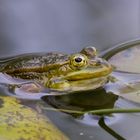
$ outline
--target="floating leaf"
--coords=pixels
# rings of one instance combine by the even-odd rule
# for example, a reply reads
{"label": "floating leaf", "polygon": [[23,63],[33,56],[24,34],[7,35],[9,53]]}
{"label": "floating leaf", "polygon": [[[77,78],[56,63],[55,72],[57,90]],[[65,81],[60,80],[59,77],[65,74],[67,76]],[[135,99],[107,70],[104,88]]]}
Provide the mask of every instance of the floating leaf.
{"label": "floating leaf", "polygon": [[115,46],[115,47],[108,50],[102,54],[102,57],[106,59],[114,66],[115,66],[116,70],[124,72],[139,73],[140,73],[140,54],[139,56],[140,52],[140,40],[135,40],[137,41],[133,41],[121,44],[117,46]]}
{"label": "floating leaf", "polygon": [[140,81],[134,81],[130,83],[126,83],[129,85],[122,84],[124,83],[121,83],[117,82],[119,83],[108,84],[106,87],[107,91],[113,92],[113,93],[122,97],[125,99],[129,100],[130,101],[137,102],[135,103],[140,103]]}
{"label": "floating leaf", "polygon": [[67,138],[52,124],[48,118],[40,114],[34,110],[26,106],[22,105],[21,105],[19,100],[13,97],[3,97],[5,96],[1,97],[0,98],[0,140],[65,140],[69,139]]}
{"label": "floating leaf", "polygon": [[[122,79],[116,83],[114,83],[111,85],[107,85],[107,89],[115,94],[116,94],[128,100],[140,103],[140,64],[140,40],[135,40],[137,41],[133,41],[121,44],[109,50],[102,54],[102,57],[106,59],[116,68],[115,71],[119,72],[117,73],[114,74],[117,79],[121,78],[119,79]],[[119,73],[119,76],[118,74]]]}

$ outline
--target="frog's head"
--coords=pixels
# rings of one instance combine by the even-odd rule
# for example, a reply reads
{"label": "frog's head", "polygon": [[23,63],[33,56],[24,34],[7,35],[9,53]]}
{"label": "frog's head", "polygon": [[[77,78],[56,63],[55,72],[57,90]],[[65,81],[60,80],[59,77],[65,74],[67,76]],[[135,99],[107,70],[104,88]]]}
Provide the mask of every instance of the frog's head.
{"label": "frog's head", "polygon": [[112,66],[105,60],[97,56],[97,52],[95,48],[93,47],[86,47],[88,48],[84,48],[80,53],[73,54],[69,56],[67,61],[62,64],[57,71],[59,72],[59,77],[55,77],[51,79],[49,83],[49,87],[61,90],[70,90],[74,91],[87,90],[95,89],[96,88],[104,85],[108,80],[108,78],[107,78],[112,71]]}

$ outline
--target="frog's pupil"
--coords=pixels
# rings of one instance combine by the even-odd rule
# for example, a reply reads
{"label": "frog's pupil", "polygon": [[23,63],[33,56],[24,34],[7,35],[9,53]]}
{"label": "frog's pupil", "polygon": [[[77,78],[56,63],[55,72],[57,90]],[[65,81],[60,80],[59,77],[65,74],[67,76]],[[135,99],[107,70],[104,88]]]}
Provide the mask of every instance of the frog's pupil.
{"label": "frog's pupil", "polygon": [[78,57],[79,58],[75,58],[76,63],[77,62],[81,62],[82,60],[82,58]]}

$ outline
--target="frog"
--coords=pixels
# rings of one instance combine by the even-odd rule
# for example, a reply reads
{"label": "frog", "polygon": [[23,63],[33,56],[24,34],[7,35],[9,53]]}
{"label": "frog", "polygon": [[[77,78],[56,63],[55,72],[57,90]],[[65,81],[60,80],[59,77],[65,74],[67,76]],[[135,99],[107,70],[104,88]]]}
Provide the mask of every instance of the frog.
{"label": "frog", "polygon": [[[65,91],[74,92],[92,90],[103,86],[109,81],[111,72],[112,73],[113,69],[112,65],[109,63],[104,59],[98,56],[98,53],[96,48],[92,46],[90,46],[83,48],[80,52],[76,53],[68,54],[55,52],[41,53],[35,53],[19,55],[14,57],[10,57],[0,62],[1,64],[0,72],[7,75],[11,76],[12,78],[28,80],[33,80],[36,84],[32,84],[37,86],[28,86],[29,91],[36,90],[43,86],[46,88],[55,90],[60,91]],[[38,86],[39,85],[37,84],[42,85],[42,86]]]}

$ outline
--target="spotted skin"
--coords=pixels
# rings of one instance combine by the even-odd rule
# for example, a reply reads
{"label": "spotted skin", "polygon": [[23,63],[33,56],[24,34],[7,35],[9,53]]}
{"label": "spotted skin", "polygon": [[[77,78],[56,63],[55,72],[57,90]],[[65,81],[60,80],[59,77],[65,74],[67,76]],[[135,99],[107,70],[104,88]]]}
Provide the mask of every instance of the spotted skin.
{"label": "spotted skin", "polygon": [[[88,48],[84,48],[81,52],[73,54],[54,53],[37,53],[21,55],[13,57],[0,60],[0,72],[5,73],[11,76],[11,77],[28,80],[32,80],[40,84],[45,87],[61,91],[76,91],[89,90],[97,88],[104,85],[108,81],[108,77],[109,75],[112,71],[112,66],[105,60],[96,56],[96,52],[95,48],[91,47],[86,47]],[[91,83],[89,86],[89,82]]]}
{"label": "spotted skin", "polygon": [[1,62],[0,63],[1,66],[0,71],[6,73],[15,77],[19,77],[25,79],[38,79],[42,80],[43,77],[49,77],[50,73],[51,70],[52,72],[52,69],[60,67],[62,65],[59,65],[61,61],[62,64],[63,62],[68,60],[68,55],[63,54],[59,53],[40,53],[42,54],[37,53],[39,54],[30,54],[15,56],[17,57],[12,57]]}

